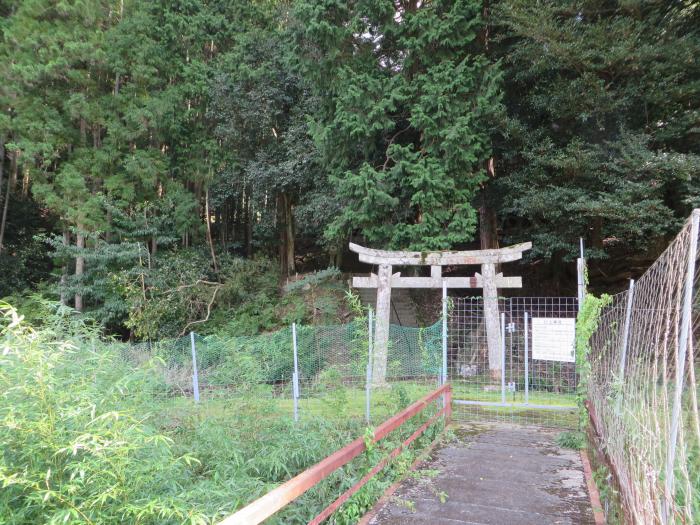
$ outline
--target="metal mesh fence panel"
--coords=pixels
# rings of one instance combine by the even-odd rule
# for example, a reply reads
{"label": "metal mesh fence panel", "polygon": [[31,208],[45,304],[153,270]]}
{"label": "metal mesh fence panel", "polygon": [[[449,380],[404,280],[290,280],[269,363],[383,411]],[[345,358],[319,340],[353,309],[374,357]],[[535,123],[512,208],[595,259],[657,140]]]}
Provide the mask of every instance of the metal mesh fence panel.
{"label": "metal mesh fence panel", "polygon": [[192,358],[190,337],[183,337],[151,342],[143,342],[132,344],[119,344],[120,355],[128,364],[137,369],[147,369],[151,373],[153,382],[152,393],[155,397],[164,398],[176,396],[193,396],[193,384],[192,380],[194,367]]}
{"label": "metal mesh fence panel", "polygon": [[308,353],[312,358],[300,364],[300,375],[299,396],[301,417],[312,415],[322,415],[341,418],[351,416],[361,417],[364,413],[364,390],[365,374],[368,351],[368,327],[362,318],[344,325],[316,326],[299,327],[297,331],[297,343],[300,354]]}
{"label": "metal mesh fence panel", "polygon": [[450,298],[448,368],[448,376],[453,385],[455,401],[455,418],[460,419],[513,422],[568,427],[576,426],[576,396],[577,378],[574,351],[574,329],[579,301],[575,297],[501,298],[498,302],[499,328],[497,361],[489,350],[484,306],[482,297]]}
{"label": "metal mesh fence panel", "polygon": [[228,408],[251,397],[269,399],[268,412],[259,417],[289,417],[360,418],[371,423],[377,423],[394,413],[395,409],[418,399],[436,386],[441,367],[441,323],[425,328],[390,326],[386,377],[383,387],[375,386],[367,373],[370,354],[369,324],[367,318],[359,318],[349,323],[341,325],[307,326],[298,325],[273,332],[254,336],[241,337],[202,336],[195,334],[167,340],[118,345],[121,356],[134,368],[147,368],[153,377],[153,394],[163,400],[188,399],[204,402],[226,401]]}
{"label": "metal mesh fence panel", "polygon": [[626,515],[633,523],[700,523],[700,426],[698,422],[697,389],[698,358],[693,342],[700,305],[692,299],[698,284],[696,279],[698,215],[696,211],[664,253],[628,291],[614,296],[611,303],[603,309],[596,329],[590,341],[588,394],[591,416],[618,482]]}
{"label": "metal mesh fence panel", "polygon": [[375,422],[380,421],[391,415],[395,406],[404,406],[428,393],[439,385],[442,366],[442,323],[438,322],[433,325],[423,328],[403,327],[395,325],[390,325],[386,381],[390,388],[374,388],[371,393],[372,414]]}

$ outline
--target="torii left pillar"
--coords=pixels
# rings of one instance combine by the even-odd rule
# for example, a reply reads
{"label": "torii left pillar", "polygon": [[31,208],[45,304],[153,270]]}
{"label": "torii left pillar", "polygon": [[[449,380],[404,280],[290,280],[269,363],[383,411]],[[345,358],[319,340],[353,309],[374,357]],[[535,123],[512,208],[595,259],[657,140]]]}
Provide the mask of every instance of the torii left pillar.
{"label": "torii left pillar", "polygon": [[391,290],[392,265],[383,264],[379,266],[377,276],[376,319],[373,348],[373,369],[372,374],[374,385],[384,385],[385,383],[388,355],[388,347],[390,324]]}

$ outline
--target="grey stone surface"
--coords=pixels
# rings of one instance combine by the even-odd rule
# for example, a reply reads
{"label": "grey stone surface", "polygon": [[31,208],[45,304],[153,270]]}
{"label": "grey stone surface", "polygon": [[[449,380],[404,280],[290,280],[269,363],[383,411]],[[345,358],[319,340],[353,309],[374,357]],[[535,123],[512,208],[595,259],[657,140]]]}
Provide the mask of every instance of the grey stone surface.
{"label": "grey stone surface", "polygon": [[[410,295],[410,290],[401,288],[393,288],[391,299],[390,323],[408,327],[416,327],[421,326],[418,317],[417,307]],[[365,306],[369,306],[374,310],[376,306],[376,289],[367,289],[361,288],[355,290],[359,295],[361,300]]]}
{"label": "grey stone surface", "polygon": [[468,524],[481,525],[537,525],[550,524],[573,525],[593,525],[594,521],[579,453],[558,447],[555,441],[558,432],[541,428],[496,423],[464,425],[456,430],[457,439],[436,449],[414,475],[405,480],[391,498],[383,503],[369,523],[373,525],[405,524],[410,525]]}

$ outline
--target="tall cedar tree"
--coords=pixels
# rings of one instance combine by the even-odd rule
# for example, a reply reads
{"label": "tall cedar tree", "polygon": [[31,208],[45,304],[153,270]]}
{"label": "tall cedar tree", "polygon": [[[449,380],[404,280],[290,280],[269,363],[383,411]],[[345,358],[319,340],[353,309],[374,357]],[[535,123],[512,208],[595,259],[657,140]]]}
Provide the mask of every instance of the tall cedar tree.
{"label": "tall cedar tree", "polygon": [[586,238],[589,258],[605,258],[614,253],[626,269],[631,254],[653,259],[657,250],[665,245],[663,236],[674,231],[692,207],[700,204],[698,177],[700,173],[700,61],[700,9],[695,1],[660,2],[595,0],[538,2],[510,0],[495,4],[491,18],[494,53],[504,61],[507,114],[496,150],[499,161],[496,172],[501,174],[490,190],[501,197],[499,213],[510,238],[534,240],[533,255],[559,260],[576,256],[579,236]]}
{"label": "tall cedar tree", "polygon": [[471,202],[485,177],[483,167],[491,152],[489,135],[492,117],[500,108],[499,70],[480,53],[478,37],[482,27],[481,2],[470,0],[444,1],[326,1],[298,1],[295,12],[298,50],[303,71],[323,100],[312,131],[342,210],[326,230],[327,237],[341,246],[353,232],[358,232],[371,244],[393,248],[446,249],[473,239],[478,216]]}
{"label": "tall cedar tree", "polygon": [[[225,154],[220,157],[221,167],[212,190],[216,205],[230,215],[243,201],[247,213],[254,213],[258,216],[250,234],[245,239],[245,252],[251,253],[254,238],[260,251],[274,253],[276,246],[282,275],[295,273],[295,243],[300,225],[305,238],[319,235],[312,222],[319,221],[325,225],[327,215],[314,206],[314,195],[324,192],[323,178],[318,169],[315,150],[308,134],[307,116],[315,110],[315,99],[309,95],[302,78],[290,67],[291,55],[286,27],[274,23],[273,19],[256,31],[242,35],[235,51],[228,54],[221,70],[212,84],[210,115],[218,123],[214,134],[221,142]],[[225,243],[234,236],[220,230],[220,238]],[[312,207],[316,213],[302,213],[299,221],[297,210],[304,212]],[[269,13],[280,16],[285,12],[280,9]]]}

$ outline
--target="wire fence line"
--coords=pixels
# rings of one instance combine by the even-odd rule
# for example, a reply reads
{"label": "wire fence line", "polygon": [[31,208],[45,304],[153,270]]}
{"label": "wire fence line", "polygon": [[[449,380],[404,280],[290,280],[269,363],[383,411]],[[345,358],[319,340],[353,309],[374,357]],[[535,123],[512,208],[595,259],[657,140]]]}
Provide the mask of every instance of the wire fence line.
{"label": "wire fence line", "polygon": [[588,383],[588,400],[592,419],[619,484],[625,513],[633,523],[700,523],[700,433],[697,378],[700,362],[693,343],[700,326],[699,320],[697,253],[699,210],[695,210],[668,248],[637,282],[631,282],[628,291],[615,295],[601,313],[597,328],[590,340],[590,375]]}
{"label": "wire fence line", "polygon": [[371,320],[359,318],[347,324],[306,326],[298,324],[273,332],[252,336],[233,337],[190,335],[174,339],[123,345],[121,349],[122,355],[135,366],[147,362],[155,369],[160,388],[157,393],[163,397],[190,397],[196,401],[255,397],[275,400],[276,415],[285,413],[296,419],[310,414],[336,417],[363,416],[370,422],[391,414],[394,409],[417,399],[439,384],[442,368],[442,320],[429,327],[419,328],[390,325],[386,381],[391,388],[375,387],[372,382],[370,335],[375,321]]}
{"label": "wire fence line", "polygon": [[[485,314],[482,297],[448,297],[444,295],[442,319],[430,326],[419,328],[390,325],[385,381],[378,382],[373,379],[373,336],[376,320],[371,316],[358,318],[347,324],[306,326],[298,324],[274,332],[252,336],[231,337],[190,335],[175,339],[124,345],[122,353],[134,366],[147,361],[155,370],[156,394],[164,398],[192,398],[196,401],[260,399],[273,400],[268,406],[270,416],[292,416],[295,420],[308,415],[345,418],[362,416],[368,423],[377,422],[447,381],[455,388],[455,419],[517,422],[562,427],[574,427],[577,421],[575,391],[578,378],[573,357],[540,355],[537,321],[573,322],[577,311],[576,297],[499,298],[499,317],[503,333],[500,339],[503,365],[495,372],[491,370],[487,350]],[[550,344],[573,353],[573,341],[549,331]]]}

